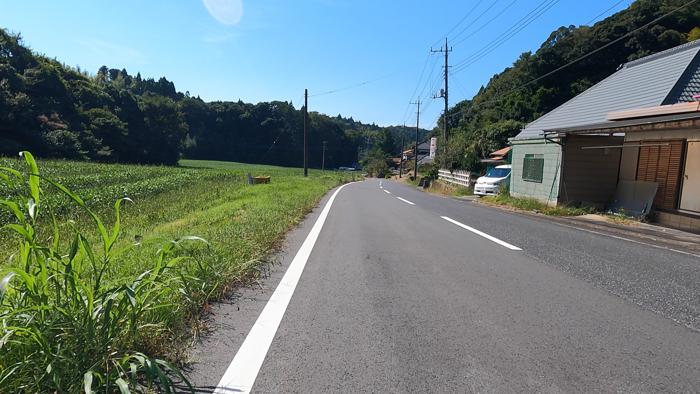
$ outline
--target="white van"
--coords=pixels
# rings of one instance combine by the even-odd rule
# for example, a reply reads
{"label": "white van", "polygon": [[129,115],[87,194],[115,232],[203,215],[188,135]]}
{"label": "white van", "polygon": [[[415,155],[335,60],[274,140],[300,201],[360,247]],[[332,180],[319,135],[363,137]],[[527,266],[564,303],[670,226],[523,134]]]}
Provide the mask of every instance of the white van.
{"label": "white van", "polygon": [[511,165],[499,165],[488,170],[485,175],[477,179],[473,194],[482,196],[487,195],[495,195],[499,193],[503,185],[506,185],[509,180],[511,172]]}

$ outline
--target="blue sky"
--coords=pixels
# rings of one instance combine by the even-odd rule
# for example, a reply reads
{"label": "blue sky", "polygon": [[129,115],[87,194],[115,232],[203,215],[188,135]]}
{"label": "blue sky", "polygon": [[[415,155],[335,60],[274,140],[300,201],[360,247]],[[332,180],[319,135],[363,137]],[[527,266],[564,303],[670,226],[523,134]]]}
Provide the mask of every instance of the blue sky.
{"label": "blue sky", "polygon": [[[200,96],[206,100],[242,100],[248,102],[291,100],[298,108],[301,104],[304,87],[310,90],[310,109],[333,115],[339,114],[379,125],[415,123],[415,112],[408,104],[414,93],[426,100],[421,118],[421,127],[433,127],[442,107],[442,102],[428,98],[438,86],[442,56],[429,54],[430,45],[439,46],[447,33],[456,25],[449,37],[455,43],[450,64],[470,57],[538,6],[544,0],[252,0],[122,0],[118,1],[62,0],[4,1],[0,8],[0,26],[22,34],[26,43],[36,51],[94,73],[102,64],[151,77],[165,76],[174,82],[178,90]],[[508,66],[524,51],[535,50],[551,31],[560,26],[584,24],[616,4],[619,0],[545,0],[545,5],[553,1],[551,8],[499,47],[451,77],[450,104],[469,98],[496,73]],[[623,0],[603,17],[629,6],[630,0]],[[342,89],[332,94],[312,95]],[[424,69],[422,84],[417,83]],[[424,81],[432,75],[430,84]]]}

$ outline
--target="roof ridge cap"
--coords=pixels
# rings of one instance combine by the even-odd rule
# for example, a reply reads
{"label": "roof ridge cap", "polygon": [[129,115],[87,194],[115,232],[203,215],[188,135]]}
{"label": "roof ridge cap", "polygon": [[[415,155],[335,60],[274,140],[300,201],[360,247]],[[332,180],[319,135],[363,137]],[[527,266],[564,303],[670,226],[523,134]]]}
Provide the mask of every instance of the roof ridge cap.
{"label": "roof ridge cap", "polygon": [[659,52],[625,63],[622,68],[627,68],[632,67],[652,61],[661,58],[669,56],[676,53],[691,49],[691,48],[700,47],[700,40],[696,40],[678,46],[667,49],[663,51]]}

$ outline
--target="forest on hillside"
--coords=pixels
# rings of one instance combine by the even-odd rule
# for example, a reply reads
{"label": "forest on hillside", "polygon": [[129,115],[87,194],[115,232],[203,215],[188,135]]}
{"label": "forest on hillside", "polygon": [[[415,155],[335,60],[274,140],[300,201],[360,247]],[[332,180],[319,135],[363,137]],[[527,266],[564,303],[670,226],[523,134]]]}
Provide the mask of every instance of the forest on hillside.
{"label": "forest on hillside", "polygon": [[[36,53],[26,46],[19,35],[0,29],[0,155],[13,155],[26,148],[39,156],[108,162],[175,164],[181,157],[294,166],[302,165],[303,109],[290,102],[276,101],[253,104],[236,101],[206,102],[197,96],[178,92],[173,82],[163,77],[156,79],[129,74],[125,69],[102,67],[94,74],[65,65],[54,59]],[[550,111],[614,72],[623,63],[700,38],[700,3],[696,3],[670,15],[615,44],[546,78],[540,77],[628,33],[685,4],[688,0],[637,0],[628,8],[590,26],[564,26],[551,33],[537,51],[524,53],[508,68],[497,74],[471,99],[459,102],[449,110],[447,118],[451,136],[447,156],[438,151],[438,163],[447,168],[480,169],[480,159],[505,145],[525,124]],[[309,165],[321,167],[323,141],[327,142],[326,167],[348,166],[372,158],[398,155],[403,129],[363,123],[349,118],[309,112]],[[410,144],[413,132],[409,130],[406,145]],[[437,124],[440,130],[445,119],[443,115]],[[429,132],[421,131],[421,140]]]}
{"label": "forest on hillside", "polygon": [[[62,64],[58,61],[35,53],[23,43],[20,35],[0,29],[0,155],[13,156],[22,150],[29,150],[42,157],[114,162],[173,165],[181,158],[219,160],[301,167],[303,155],[303,108],[297,108],[290,102],[276,101],[253,104],[241,102],[209,102],[176,90],[174,83],[163,77],[157,80],[129,74],[125,69],[102,67],[94,74]],[[315,112],[309,112],[309,166],[321,168],[323,141],[327,142],[326,167],[349,166],[359,162],[372,151],[381,151],[386,156],[399,154],[401,128],[365,124],[340,115],[332,117]]]}
{"label": "forest on hillside", "polygon": [[[545,78],[538,78],[634,30],[687,3],[687,0],[637,0],[629,7],[591,26],[564,26],[552,32],[535,53],[528,52],[521,54],[512,66],[493,76],[490,80],[472,99],[459,102],[448,111],[448,124],[451,134],[447,156],[438,151],[438,163],[447,168],[481,169],[480,159],[492,152],[507,145],[508,138],[516,136],[523,126],[557,107],[613,73],[622,64],[700,38],[700,3],[696,3],[670,15],[599,52]],[[438,121],[442,128],[444,116]]]}

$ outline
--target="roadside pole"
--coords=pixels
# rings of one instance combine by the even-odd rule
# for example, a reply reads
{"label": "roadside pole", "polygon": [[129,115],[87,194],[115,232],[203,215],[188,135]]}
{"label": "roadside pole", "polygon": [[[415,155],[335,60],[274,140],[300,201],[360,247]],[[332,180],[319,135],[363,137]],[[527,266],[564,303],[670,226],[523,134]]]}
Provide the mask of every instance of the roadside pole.
{"label": "roadside pole", "polygon": [[400,152],[400,163],[399,174],[399,178],[402,178],[403,164],[403,153],[405,145],[405,139],[406,127],[404,122],[402,133],[401,145]]}
{"label": "roadside pole", "polygon": [[417,180],[418,155],[419,133],[420,104],[421,103],[420,98],[416,102],[412,103],[417,105],[416,128],[415,136],[414,157],[414,171],[413,175],[415,180]]}
{"label": "roadside pole", "polygon": [[446,37],[445,40],[445,47],[438,50],[433,50],[431,46],[431,53],[444,53],[444,87],[439,95],[434,96],[434,98],[444,98],[443,129],[443,151],[445,155],[447,154],[448,130],[448,121],[449,99],[449,86],[448,82],[449,74],[449,54],[452,50],[452,48],[448,47],[448,42]]}
{"label": "roadside pole", "polygon": [[323,141],[322,160],[322,171],[325,171],[325,155],[326,151],[327,141]]}
{"label": "roadside pole", "polygon": [[304,115],[303,126],[303,161],[304,177],[308,177],[308,147],[307,140],[308,106],[308,89],[305,89],[304,98],[305,103],[304,108],[304,112],[303,117]]}

